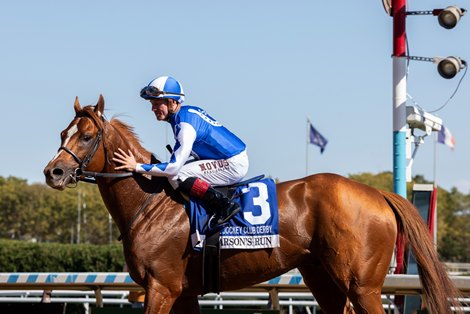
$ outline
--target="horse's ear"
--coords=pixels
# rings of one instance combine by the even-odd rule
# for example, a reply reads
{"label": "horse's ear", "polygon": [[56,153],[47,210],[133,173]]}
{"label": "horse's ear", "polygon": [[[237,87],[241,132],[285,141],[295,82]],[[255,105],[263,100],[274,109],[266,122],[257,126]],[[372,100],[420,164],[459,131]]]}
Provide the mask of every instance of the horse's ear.
{"label": "horse's ear", "polygon": [[79,113],[81,110],[82,112],[82,110],[79,100],[77,95],[74,103],[74,109],[76,113]]}
{"label": "horse's ear", "polygon": [[104,111],[104,99],[102,95],[100,94],[97,104],[96,104],[94,112],[99,116],[101,117]]}

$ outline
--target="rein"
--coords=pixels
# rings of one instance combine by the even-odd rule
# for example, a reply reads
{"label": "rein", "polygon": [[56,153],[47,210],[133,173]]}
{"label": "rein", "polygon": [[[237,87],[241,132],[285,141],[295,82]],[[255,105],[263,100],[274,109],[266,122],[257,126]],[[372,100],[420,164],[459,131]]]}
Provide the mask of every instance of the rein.
{"label": "rein", "polygon": [[[59,147],[58,152],[63,150],[72,156],[79,166],[75,170],[72,178],[75,182],[82,181],[87,183],[91,183],[96,184],[96,177],[115,178],[123,178],[133,176],[133,172],[117,173],[109,173],[93,172],[84,170],[93,158],[97,151],[100,143],[102,139],[104,132],[104,128],[99,128],[99,132],[95,138],[92,146],[86,156],[82,160],[70,149],[64,146]],[[93,120],[96,123],[95,119],[88,114],[83,114],[81,115],[77,115],[75,118],[83,116],[86,116]],[[108,152],[105,146],[105,160],[109,162],[108,159]]]}

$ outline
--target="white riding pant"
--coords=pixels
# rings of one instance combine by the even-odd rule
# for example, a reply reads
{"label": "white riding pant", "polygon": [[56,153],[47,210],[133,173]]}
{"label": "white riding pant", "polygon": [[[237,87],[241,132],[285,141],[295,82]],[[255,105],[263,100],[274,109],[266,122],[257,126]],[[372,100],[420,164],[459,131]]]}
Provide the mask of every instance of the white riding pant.
{"label": "white riding pant", "polygon": [[182,167],[176,176],[167,178],[175,190],[178,187],[179,183],[190,177],[196,177],[201,179],[213,186],[234,184],[239,182],[244,178],[248,171],[249,166],[249,162],[246,150],[226,160],[198,160],[189,162]]}

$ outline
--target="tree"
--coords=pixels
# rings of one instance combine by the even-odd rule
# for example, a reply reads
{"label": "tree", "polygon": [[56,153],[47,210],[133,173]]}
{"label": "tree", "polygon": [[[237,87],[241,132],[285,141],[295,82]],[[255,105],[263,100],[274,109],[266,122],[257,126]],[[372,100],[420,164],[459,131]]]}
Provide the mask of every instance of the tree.
{"label": "tree", "polygon": [[351,179],[362,183],[376,188],[382,190],[389,191],[393,191],[393,176],[392,172],[382,172],[378,174],[374,174],[367,172],[363,173],[357,174],[350,174],[349,177]]}
{"label": "tree", "polygon": [[470,241],[470,231],[468,227],[470,224],[470,215],[466,212],[470,207],[470,195],[465,196],[455,188],[452,188],[450,192],[443,190],[438,195],[438,206],[439,210],[438,215],[438,251],[443,259],[453,262],[466,262],[470,261],[470,248],[468,244]]}
{"label": "tree", "polygon": [[[76,188],[63,191],[56,191],[43,184],[36,184],[28,185],[27,181],[14,177],[0,179],[0,208],[2,212],[0,216],[0,237],[5,238],[37,241],[44,242],[77,243],[77,225],[80,220],[80,243],[109,244],[109,224],[108,213],[102,200],[97,187],[90,184],[81,183]],[[116,239],[118,235],[117,227],[113,227],[112,239]],[[80,205],[80,219],[78,218],[79,207]]]}

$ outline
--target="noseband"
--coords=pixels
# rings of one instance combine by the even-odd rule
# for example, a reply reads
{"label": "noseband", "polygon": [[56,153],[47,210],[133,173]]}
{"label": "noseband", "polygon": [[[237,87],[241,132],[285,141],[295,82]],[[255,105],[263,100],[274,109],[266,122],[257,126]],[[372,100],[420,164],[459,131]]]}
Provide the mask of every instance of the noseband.
{"label": "noseband", "polygon": [[[108,173],[94,172],[86,171],[85,169],[96,154],[104,133],[103,129],[97,126],[99,130],[90,149],[83,159],[79,158],[69,147],[61,146],[58,150],[59,153],[62,149],[63,150],[72,156],[74,160],[78,163],[78,167],[74,171],[74,173],[70,175],[75,182],[82,181],[90,183],[96,183],[96,178],[99,177],[118,178],[129,177],[133,175],[131,172],[119,173]],[[86,116],[90,118],[96,125],[95,119],[88,114],[80,114],[74,118]],[[104,144],[105,161],[109,162],[108,159],[108,154],[106,146]]]}

